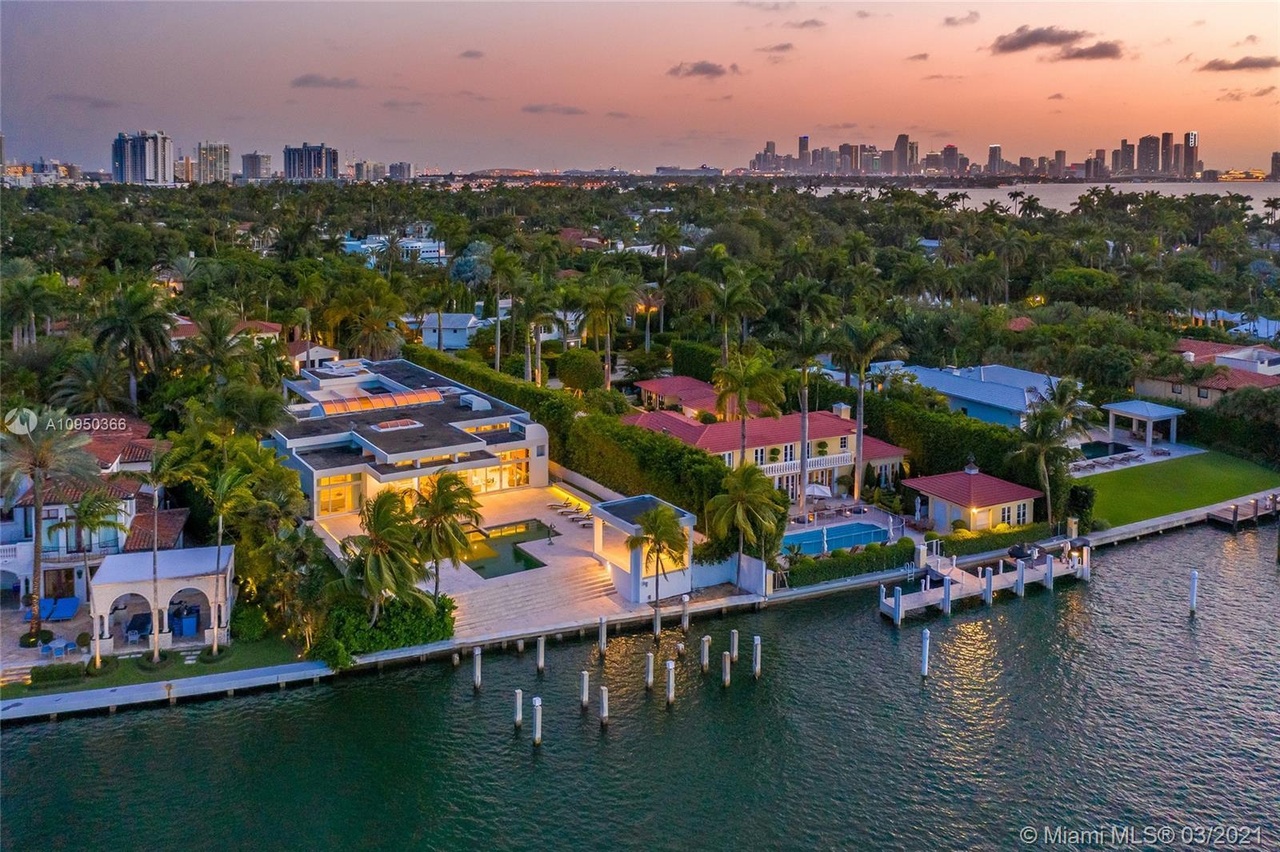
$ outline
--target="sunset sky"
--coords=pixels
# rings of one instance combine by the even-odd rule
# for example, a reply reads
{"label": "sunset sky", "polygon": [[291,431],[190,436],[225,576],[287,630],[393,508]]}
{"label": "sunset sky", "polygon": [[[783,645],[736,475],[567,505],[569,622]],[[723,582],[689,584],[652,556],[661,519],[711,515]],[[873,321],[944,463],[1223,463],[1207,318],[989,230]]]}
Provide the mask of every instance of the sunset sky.
{"label": "sunset sky", "polygon": [[890,147],[901,131],[920,141],[920,156],[950,143],[984,163],[988,144],[1001,143],[1006,160],[1067,150],[1069,162],[1147,134],[1198,130],[1206,168],[1267,167],[1280,139],[1280,3],[948,3],[600,2],[586,3],[50,3],[5,1],[0,7],[0,117],[7,159],[49,156],[95,168],[109,167],[111,139],[121,130],[164,129],[187,154],[202,140],[228,141],[237,171],[241,152],[270,152],[278,170],[283,145],[326,142],[347,159],[402,160],[448,171],[502,166],[556,169],[616,166],[650,172],[657,165],[739,167],[772,139],[781,153],[795,153],[797,135],[808,133],[813,148],[849,142]]}

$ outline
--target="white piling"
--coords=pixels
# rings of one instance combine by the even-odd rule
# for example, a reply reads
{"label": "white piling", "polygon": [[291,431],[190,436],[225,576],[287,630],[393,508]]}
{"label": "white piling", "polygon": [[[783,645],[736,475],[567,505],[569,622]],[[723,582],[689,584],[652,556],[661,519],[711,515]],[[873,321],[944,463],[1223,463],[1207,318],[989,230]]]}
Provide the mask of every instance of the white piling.
{"label": "white piling", "polygon": [[1197,609],[1198,587],[1199,575],[1197,570],[1192,570],[1190,576],[1190,612],[1193,617]]}
{"label": "white piling", "polygon": [[473,649],[473,684],[475,690],[480,690],[482,683],[482,649],[478,646]]}
{"label": "white piling", "polygon": [[731,654],[726,650],[722,655],[722,685],[726,688],[730,686],[731,680]]}
{"label": "white piling", "polygon": [[1087,583],[1091,578],[1091,546],[1083,546],[1081,552],[1082,576]]}
{"label": "white piling", "polygon": [[534,722],[534,737],[533,741],[535,746],[540,746],[542,742],[542,699],[539,697],[532,698]]}
{"label": "white piling", "polygon": [[599,687],[600,713],[600,719],[601,727],[607,727],[609,720],[609,694],[607,685]]}
{"label": "white piling", "polygon": [[519,730],[522,726],[523,718],[523,693],[521,689],[516,689],[514,695],[514,727]]}
{"label": "white piling", "polygon": [[536,661],[537,672],[540,674],[545,671],[545,657],[546,639],[545,635],[540,635],[537,640]]}
{"label": "white piling", "polygon": [[989,606],[993,604],[993,578],[994,576],[992,567],[985,568],[985,583],[983,593],[984,602]]}
{"label": "white piling", "polygon": [[688,594],[681,595],[681,630],[687,633],[689,629],[690,619],[689,607],[690,599]]}
{"label": "white piling", "polygon": [[704,635],[701,640],[701,650],[700,654],[701,670],[704,674],[709,671],[709,659],[711,640],[710,635]]}
{"label": "white piling", "polygon": [[922,637],[921,674],[922,678],[928,677],[929,671],[930,635],[930,631],[926,628],[923,630]]}
{"label": "white piling", "polygon": [[1054,556],[1047,553],[1045,567],[1046,571],[1044,583],[1046,589],[1052,590],[1054,583]]}
{"label": "white piling", "polygon": [[[952,607],[952,579],[949,575],[943,578],[943,605],[942,610],[945,615],[951,615]],[[897,600],[895,597],[895,607],[897,604]]]}
{"label": "white piling", "polygon": [[666,702],[668,706],[673,705],[675,700],[675,662],[672,660],[666,660]]}
{"label": "white piling", "polygon": [[522,638],[517,640],[516,644],[517,654],[523,654],[525,649],[525,640]]}
{"label": "white piling", "polygon": [[739,655],[739,631],[735,629],[730,632],[730,643],[729,654],[732,662],[736,663]]}
{"label": "white piling", "polygon": [[458,653],[452,653],[451,660],[453,667],[457,668],[460,664],[461,658]]}
{"label": "white piling", "polygon": [[646,656],[644,675],[645,685],[646,690],[652,690],[654,678],[654,656],[652,652],[648,652]]}
{"label": "white piling", "polygon": [[900,586],[894,587],[894,614],[893,618],[895,626],[900,626],[902,619],[902,591]]}
{"label": "white piling", "polygon": [[762,659],[761,637],[757,635],[753,637],[753,675],[755,679],[759,679],[761,675]]}
{"label": "white piling", "polygon": [[599,621],[599,630],[598,645],[601,658],[606,654],[607,646],[607,620],[605,616],[600,616]]}
{"label": "white piling", "polygon": [[682,643],[677,643],[676,648],[677,657],[683,657],[685,653],[685,645]]}
{"label": "white piling", "polygon": [[1025,596],[1025,561],[1019,558],[1016,562],[1016,568],[1017,574],[1014,587],[1015,593],[1020,598]]}
{"label": "white piling", "polygon": [[584,712],[587,710],[589,703],[589,689],[590,675],[587,670],[582,670],[580,674],[580,699],[581,707]]}

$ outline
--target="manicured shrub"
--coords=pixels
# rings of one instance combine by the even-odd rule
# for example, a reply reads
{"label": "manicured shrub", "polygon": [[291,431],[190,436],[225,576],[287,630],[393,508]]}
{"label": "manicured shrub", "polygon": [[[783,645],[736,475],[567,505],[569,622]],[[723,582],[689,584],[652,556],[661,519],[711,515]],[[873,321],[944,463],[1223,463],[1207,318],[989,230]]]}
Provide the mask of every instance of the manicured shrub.
{"label": "manicured shrub", "polygon": [[790,568],[789,579],[793,587],[809,585],[836,579],[897,568],[910,561],[914,555],[914,546],[910,539],[904,539],[905,543],[900,542],[890,547],[868,545],[867,549],[860,553],[843,555],[838,557],[834,554],[823,559],[801,558]]}
{"label": "manicured shrub", "polygon": [[74,663],[58,663],[35,666],[30,670],[30,682],[32,686],[38,686],[79,680],[84,676],[85,668],[84,663],[76,662]]}
{"label": "manicured shrub", "polygon": [[[234,652],[233,650],[234,646],[224,644],[219,646],[217,657],[212,654],[212,646],[207,646],[200,651],[197,658],[200,663],[207,664],[220,663],[229,658]],[[242,640],[245,641],[253,641],[251,640]]]}
{"label": "manicured shrub", "polygon": [[557,366],[558,376],[564,387],[574,391],[586,392],[603,387],[604,382],[602,357],[597,353],[584,347],[579,347],[570,350],[561,355]]}
{"label": "manicured shrub", "polygon": [[82,632],[77,635],[75,642],[80,649],[86,649],[91,645],[92,637],[89,632]]}
{"label": "manicured shrub", "polygon": [[1079,532],[1084,535],[1094,529],[1094,507],[1096,496],[1096,490],[1092,485],[1084,484],[1072,484],[1067,501],[1067,512],[1068,516],[1077,518],[1079,522]]}
{"label": "manicured shrub", "polygon": [[269,628],[269,618],[263,609],[255,604],[242,604],[234,608],[230,621],[231,636],[238,641],[251,642],[259,641],[266,635]]}
{"label": "manicured shrub", "polygon": [[329,635],[320,639],[312,648],[309,654],[310,659],[324,662],[336,671],[353,665],[354,661],[351,655],[342,644]]}
{"label": "manicured shrub", "polygon": [[173,652],[167,649],[160,650],[159,662],[152,661],[152,654],[149,650],[145,652],[139,657],[135,661],[138,668],[146,672],[155,672],[166,668],[170,666],[175,662],[176,656]]}
{"label": "manicured shrub", "polygon": [[51,630],[42,628],[37,634],[40,644],[47,644],[53,641],[54,635]]}
{"label": "manicured shrub", "polygon": [[19,639],[19,647],[27,649],[34,648],[36,647],[39,641],[37,635],[28,632],[22,634]]}
{"label": "manicured shrub", "polygon": [[377,622],[370,628],[368,606],[364,600],[349,598],[338,601],[328,613],[323,634],[312,649],[311,657],[325,662],[336,670],[352,664],[352,655],[426,644],[447,639],[453,635],[455,602],[443,594],[434,609],[417,603],[397,600],[388,601],[382,608]]}
{"label": "manicured shrub", "polygon": [[1027,542],[1034,542],[1048,538],[1052,533],[1047,523],[1037,523],[1020,527],[1015,527],[1002,532],[992,530],[973,532],[966,530],[957,532],[943,538],[943,552],[947,555],[961,556],[1000,550],[1006,550],[1016,544]]}
{"label": "manicured shrub", "polygon": [[120,663],[119,658],[114,656],[104,656],[100,658],[101,668],[95,668],[92,660],[85,664],[85,675],[89,677],[102,677],[112,673],[118,670]]}

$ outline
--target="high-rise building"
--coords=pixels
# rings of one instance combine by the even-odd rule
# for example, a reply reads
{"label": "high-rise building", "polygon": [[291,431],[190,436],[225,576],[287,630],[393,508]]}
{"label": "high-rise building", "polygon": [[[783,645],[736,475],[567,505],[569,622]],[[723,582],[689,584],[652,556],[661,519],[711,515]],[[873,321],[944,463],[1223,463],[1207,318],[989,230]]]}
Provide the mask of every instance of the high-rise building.
{"label": "high-rise building", "polygon": [[889,175],[897,173],[897,167],[895,155],[893,151],[887,150],[879,153],[879,166],[878,173]]}
{"label": "high-rise building", "polygon": [[908,173],[915,174],[920,171],[919,164],[919,144],[915,141],[910,141],[908,147]]}
{"label": "high-rise building", "polygon": [[412,180],[414,173],[413,164],[402,161],[390,164],[389,169],[389,176],[392,180],[401,181],[405,181]]}
{"label": "high-rise building", "polygon": [[857,159],[855,146],[849,143],[845,143],[838,146],[839,163],[841,173],[850,174],[855,171]]}
{"label": "high-rise building", "polygon": [[1274,151],[1271,156],[1271,167],[1269,177],[1272,180],[1280,180],[1280,151]]}
{"label": "high-rise building", "polygon": [[1183,153],[1183,174],[1187,177],[1194,177],[1199,170],[1199,156],[1198,131],[1189,131],[1184,134]]}
{"label": "high-rise building", "polygon": [[1035,162],[1033,158],[1024,156],[1019,158],[1019,173],[1023,175],[1032,175],[1035,171]]}
{"label": "high-rise building", "polygon": [[135,136],[121,132],[114,141],[112,148],[112,178],[117,183],[168,185],[174,183],[174,148],[172,139],[162,131],[139,131]]}
{"label": "high-rise building", "polygon": [[1140,137],[1137,148],[1137,173],[1147,175],[1154,175],[1159,172],[1160,162],[1160,147],[1161,141],[1159,137],[1152,135]]}
{"label": "high-rise building", "polygon": [[1055,177],[1061,178],[1066,176],[1067,156],[1066,150],[1055,150],[1054,157],[1053,172]]}
{"label": "high-rise building", "polygon": [[190,183],[197,182],[198,169],[196,160],[190,157],[179,157],[175,163],[175,182],[180,183]]}
{"label": "high-rise building", "polygon": [[338,149],[325,147],[324,142],[314,146],[304,142],[301,147],[284,147],[284,179],[295,181],[324,180],[334,180],[338,178]]}
{"label": "high-rise building", "polygon": [[1113,167],[1113,171],[1122,172],[1128,174],[1132,173],[1135,168],[1135,146],[1127,141],[1127,139],[1122,139],[1119,148],[1120,155],[1118,168]]}
{"label": "high-rise building", "polygon": [[773,141],[766,141],[765,149],[765,153],[771,157],[776,157],[777,154],[776,149],[776,143]]}
{"label": "high-rise building", "polygon": [[809,148],[809,137],[805,135],[799,137],[798,144],[798,157],[800,164],[802,170],[811,164],[811,158]]}
{"label": "high-rise building", "polygon": [[1161,134],[1161,152],[1160,173],[1167,174],[1174,172],[1173,161],[1174,134],[1171,132],[1165,132]]}
{"label": "high-rise building", "polygon": [[928,152],[924,159],[924,172],[927,174],[938,174],[944,171],[943,160],[943,155],[939,152]]}
{"label": "high-rise building", "polygon": [[256,150],[250,154],[242,154],[242,179],[249,181],[268,180],[272,177],[271,166],[271,155],[259,153]]}
{"label": "high-rise building", "polygon": [[944,146],[941,152],[942,158],[942,168],[945,173],[954,175],[959,173],[959,154],[957,146],[953,144],[949,144]]}
{"label": "high-rise building", "polygon": [[1171,174],[1179,176],[1183,175],[1184,145],[1181,143],[1175,143],[1173,147],[1173,152],[1172,167]]}
{"label": "high-rise building", "polygon": [[963,154],[958,157],[958,161],[957,174],[967,174],[969,171],[971,163],[969,158]]}
{"label": "high-rise building", "polygon": [[1002,170],[1002,146],[998,145],[989,145],[989,151],[987,169],[987,174],[994,175],[1000,174]]}
{"label": "high-rise building", "polygon": [[231,157],[229,144],[224,142],[203,142],[198,144],[196,160],[197,168],[196,180],[200,183],[228,183],[231,179]]}
{"label": "high-rise building", "polygon": [[900,134],[896,139],[893,151],[894,157],[894,172],[900,174],[908,174],[909,152],[910,143],[908,134]]}

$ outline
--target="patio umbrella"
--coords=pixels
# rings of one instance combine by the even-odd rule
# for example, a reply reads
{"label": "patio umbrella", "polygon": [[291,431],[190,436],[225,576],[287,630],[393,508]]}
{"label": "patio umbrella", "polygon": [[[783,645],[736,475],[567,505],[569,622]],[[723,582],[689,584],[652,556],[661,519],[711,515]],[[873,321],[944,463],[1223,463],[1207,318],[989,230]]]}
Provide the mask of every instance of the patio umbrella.
{"label": "patio umbrella", "polygon": [[832,492],[828,486],[817,483],[809,483],[806,488],[806,495],[809,496],[823,498],[831,498]]}

